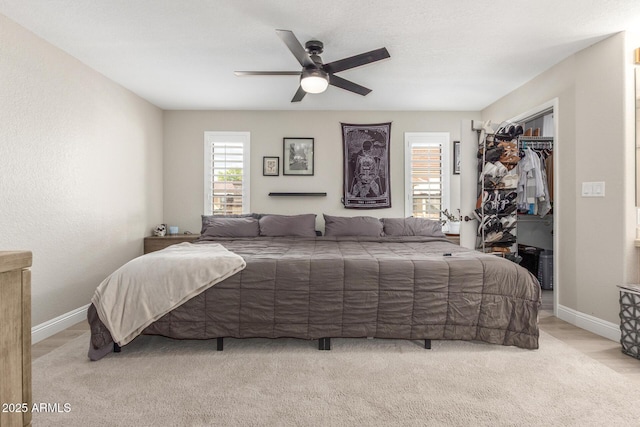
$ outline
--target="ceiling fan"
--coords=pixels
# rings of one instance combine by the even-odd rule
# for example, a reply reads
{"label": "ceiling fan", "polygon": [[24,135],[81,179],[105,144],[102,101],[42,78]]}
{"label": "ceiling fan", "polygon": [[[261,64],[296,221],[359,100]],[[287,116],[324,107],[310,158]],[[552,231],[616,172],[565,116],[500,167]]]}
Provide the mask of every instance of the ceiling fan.
{"label": "ceiling fan", "polygon": [[235,71],[235,76],[276,75],[300,75],[300,85],[291,102],[300,102],[307,93],[323,93],[329,85],[335,86],[364,96],[371,92],[370,89],[335,75],[335,73],[391,57],[386,48],[382,48],[339,60],[324,64],[319,54],[323,53],[323,43],[316,40],[309,40],[303,47],[291,30],[276,30],[277,35],[281,38],[298,61],[302,67],[302,71]]}

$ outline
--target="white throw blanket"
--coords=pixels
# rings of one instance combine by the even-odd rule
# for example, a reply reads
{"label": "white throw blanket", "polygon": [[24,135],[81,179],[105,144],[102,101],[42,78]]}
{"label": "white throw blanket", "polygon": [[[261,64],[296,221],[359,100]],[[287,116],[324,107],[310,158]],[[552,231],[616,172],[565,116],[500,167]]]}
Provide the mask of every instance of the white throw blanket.
{"label": "white throw blanket", "polygon": [[181,243],[136,258],[122,266],[108,277],[98,286],[92,299],[100,319],[109,330],[114,342],[121,346],[127,344],[137,336],[149,325],[170,311],[219,282],[244,269],[246,264],[242,257],[229,251],[219,244],[203,244]]}

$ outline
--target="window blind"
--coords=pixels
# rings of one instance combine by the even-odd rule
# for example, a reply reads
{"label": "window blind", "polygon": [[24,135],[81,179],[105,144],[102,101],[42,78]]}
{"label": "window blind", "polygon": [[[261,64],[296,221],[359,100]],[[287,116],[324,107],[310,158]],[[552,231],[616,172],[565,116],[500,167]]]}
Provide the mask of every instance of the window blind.
{"label": "window blind", "polygon": [[225,215],[234,214],[239,214],[243,213],[244,165],[245,150],[243,142],[210,142],[210,163],[211,167],[210,176],[209,189],[211,196],[211,212],[214,214],[221,214]]}
{"label": "window blind", "polygon": [[414,217],[426,218],[435,220],[439,220],[441,216],[441,211],[444,210],[443,203],[442,155],[442,147],[438,144],[425,144],[415,143],[411,145],[411,157],[410,161],[411,167],[410,180],[412,204],[412,213]]}

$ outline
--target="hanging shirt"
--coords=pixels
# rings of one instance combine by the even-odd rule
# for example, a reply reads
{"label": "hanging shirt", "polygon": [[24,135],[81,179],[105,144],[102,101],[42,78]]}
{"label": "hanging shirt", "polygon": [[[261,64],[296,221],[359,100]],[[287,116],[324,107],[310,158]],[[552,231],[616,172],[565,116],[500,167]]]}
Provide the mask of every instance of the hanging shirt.
{"label": "hanging shirt", "polygon": [[539,156],[529,147],[524,150],[524,156],[518,164],[518,169],[520,177],[518,183],[516,203],[519,210],[530,210],[530,203],[534,203],[534,208],[533,213],[544,216],[549,212],[550,208],[548,189],[546,189],[546,177],[543,170]]}
{"label": "hanging shirt", "polygon": [[549,202],[553,202],[554,198],[553,175],[553,151],[547,155],[547,156],[544,162],[545,169],[547,177],[547,184],[549,196]]}

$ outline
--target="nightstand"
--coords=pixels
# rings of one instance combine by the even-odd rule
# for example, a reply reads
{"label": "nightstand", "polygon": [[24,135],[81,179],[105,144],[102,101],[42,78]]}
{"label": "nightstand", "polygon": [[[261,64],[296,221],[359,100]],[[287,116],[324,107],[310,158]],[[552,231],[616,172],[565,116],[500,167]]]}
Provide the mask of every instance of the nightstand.
{"label": "nightstand", "polygon": [[445,233],[446,238],[450,241],[455,244],[460,245],[460,235],[458,234],[451,234]]}
{"label": "nightstand", "polygon": [[[31,277],[32,253],[28,251],[0,251],[0,378],[0,402],[3,406],[0,416],[0,426],[30,426],[32,417],[31,410],[32,406],[31,353]],[[19,410],[7,409],[6,404],[11,408],[15,405]]]}
{"label": "nightstand", "polygon": [[144,254],[160,250],[172,245],[184,242],[192,242],[198,239],[201,236],[198,234],[176,234],[178,235],[156,236],[150,236],[144,238]]}

